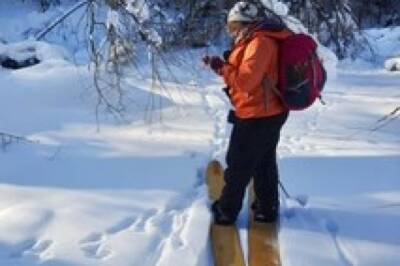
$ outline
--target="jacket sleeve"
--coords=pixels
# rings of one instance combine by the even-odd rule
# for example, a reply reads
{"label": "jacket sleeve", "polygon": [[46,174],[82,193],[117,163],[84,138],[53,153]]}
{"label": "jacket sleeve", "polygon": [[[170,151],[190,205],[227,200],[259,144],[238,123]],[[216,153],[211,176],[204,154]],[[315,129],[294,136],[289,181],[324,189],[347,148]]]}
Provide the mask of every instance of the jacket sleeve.
{"label": "jacket sleeve", "polygon": [[222,70],[223,77],[226,84],[233,89],[238,89],[247,92],[251,92],[261,85],[262,81],[268,73],[274,73],[273,68],[276,68],[275,63],[277,60],[278,47],[274,40],[266,37],[256,37],[246,47],[243,58],[239,67],[236,67],[230,64],[225,64]]}

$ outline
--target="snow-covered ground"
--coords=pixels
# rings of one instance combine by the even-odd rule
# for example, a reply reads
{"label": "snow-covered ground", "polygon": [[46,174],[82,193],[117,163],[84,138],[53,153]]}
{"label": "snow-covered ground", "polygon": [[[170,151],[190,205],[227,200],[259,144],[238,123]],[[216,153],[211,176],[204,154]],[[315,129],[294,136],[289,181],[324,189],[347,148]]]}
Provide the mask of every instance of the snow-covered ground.
{"label": "snow-covered ground", "polygon": [[293,194],[305,195],[308,199],[306,208],[300,207],[294,200],[287,202],[289,207],[284,213],[280,234],[282,258],[285,265],[399,265],[400,231],[398,226],[400,217],[400,138],[400,123],[398,119],[376,131],[371,131],[384,124],[374,123],[399,104],[399,92],[400,76],[376,69],[357,71],[340,69],[336,81],[331,81],[325,94],[327,107],[318,106],[309,112],[293,115],[285,131],[281,145],[281,178]]}
{"label": "snow-covered ground", "polygon": [[[212,75],[203,71],[202,84],[193,83],[176,91],[171,87],[172,98],[164,100],[162,123],[145,123],[145,112],[135,115],[136,119],[126,126],[105,121],[98,132],[90,92],[86,88],[89,78],[85,67],[79,68],[59,59],[16,71],[0,70],[0,131],[26,136],[41,143],[35,144],[13,144],[0,154],[0,265],[178,265],[210,265],[207,230],[210,217],[202,174],[202,170],[208,159],[214,156],[221,158],[229,136],[230,127],[225,124],[225,114],[229,106],[220,89],[221,85]],[[390,112],[399,101],[400,75],[377,69],[361,70],[340,69],[335,79],[330,81],[325,93],[326,107],[318,103],[305,112],[293,113],[284,130],[280,147],[281,178],[290,193],[308,198],[307,207],[297,206],[295,201],[285,200],[280,233],[281,254],[284,265],[398,265],[400,261],[398,250],[400,246],[400,158],[399,119],[374,132],[370,131],[381,117]],[[149,81],[129,80],[137,89],[138,99],[145,101],[151,96]]]}
{"label": "snow-covered ground", "polygon": [[385,61],[385,68],[390,71],[400,71],[400,57],[393,57],[395,58],[390,58]]}
{"label": "snow-covered ground", "polygon": [[[151,81],[131,76],[125,82],[133,91],[134,102],[129,106],[129,124],[119,124],[102,115],[100,131],[95,118],[96,95],[90,87],[91,77],[86,66],[74,66],[59,48],[35,42],[42,63],[33,67],[12,71],[0,68],[0,131],[24,136],[38,143],[14,143],[0,151],[0,265],[9,266],[51,265],[56,266],[104,265],[117,266],[134,265],[147,266],[205,266],[212,265],[209,248],[208,230],[210,217],[203,172],[209,158],[223,159],[230,132],[225,117],[230,105],[221,90],[221,81],[202,67],[195,52],[183,72],[193,72],[198,76],[191,81],[182,73],[184,85],[170,84],[168,92],[151,89]],[[325,106],[317,103],[307,111],[292,114],[283,132],[279,149],[281,180],[293,197],[307,198],[307,205],[302,207],[295,200],[282,197],[282,210],[279,237],[283,265],[303,266],[342,265],[398,266],[400,262],[400,120],[376,122],[400,104],[400,75],[369,64],[345,62],[332,74],[324,94]],[[238,221],[243,242],[246,242],[246,212]],[[21,39],[9,28],[0,37],[13,41]],[[152,114],[145,111],[146,104],[152,100],[156,104]],[[10,28],[22,25],[16,19],[9,22]],[[0,50],[10,52],[10,46],[2,45]],[[397,35],[385,39],[393,41]],[[149,124],[149,115],[155,119]]]}
{"label": "snow-covered ground", "polygon": [[[174,97],[183,103],[178,107],[164,100],[163,123],[145,123],[146,112],[136,113],[129,126],[103,122],[98,132],[94,112],[95,99],[86,88],[90,78],[85,67],[79,69],[62,59],[45,61],[37,66],[16,71],[0,70],[1,131],[26,136],[39,144],[15,144],[0,153],[0,209],[0,265],[33,265],[37,263],[53,265],[165,265],[181,254],[196,254],[187,258],[187,265],[196,265],[206,250],[209,219],[206,202],[206,196],[202,180],[202,168],[211,154],[210,144],[213,140],[213,120],[209,118],[208,100],[200,94],[198,89],[187,87],[184,96]],[[144,102],[155,96],[148,92],[150,81],[128,80],[136,88],[135,99]],[[157,109],[152,115],[157,117]],[[210,102],[215,99],[210,95]]]}

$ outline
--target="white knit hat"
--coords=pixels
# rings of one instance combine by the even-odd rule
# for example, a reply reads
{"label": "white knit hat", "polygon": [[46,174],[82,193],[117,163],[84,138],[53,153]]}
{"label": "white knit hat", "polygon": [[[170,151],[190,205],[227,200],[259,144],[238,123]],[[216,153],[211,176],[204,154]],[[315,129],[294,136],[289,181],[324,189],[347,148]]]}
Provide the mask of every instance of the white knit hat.
{"label": "white knit hat", "polygon": [[258,8],[253,4],[246,2],[241,1],[241,2],[236,3],[232,9],[230,11],[228,15],[227,22],[239,21],[242,22],[251,22],[257,19],[258,17]]}

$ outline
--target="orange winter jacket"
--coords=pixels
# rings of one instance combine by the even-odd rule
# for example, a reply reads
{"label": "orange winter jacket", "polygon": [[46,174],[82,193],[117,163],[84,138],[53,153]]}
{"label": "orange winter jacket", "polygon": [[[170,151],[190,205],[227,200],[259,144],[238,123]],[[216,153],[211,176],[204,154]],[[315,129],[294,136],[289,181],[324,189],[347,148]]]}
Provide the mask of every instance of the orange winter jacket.
{"label": "orange winter jacket", "polygon": [[277,39],[284,39],[292,34],[289,30],[273,31],[260,30],[252,33],[234,46],[226,64],[222,68],[221,73],[227,86],[229,87],[229,93],[235,109],[236,116],[243,119],[252,118],[258,118],[272,116],[288,111],[287,109],[270,87],[276,85],[278,81],[278,46]]}

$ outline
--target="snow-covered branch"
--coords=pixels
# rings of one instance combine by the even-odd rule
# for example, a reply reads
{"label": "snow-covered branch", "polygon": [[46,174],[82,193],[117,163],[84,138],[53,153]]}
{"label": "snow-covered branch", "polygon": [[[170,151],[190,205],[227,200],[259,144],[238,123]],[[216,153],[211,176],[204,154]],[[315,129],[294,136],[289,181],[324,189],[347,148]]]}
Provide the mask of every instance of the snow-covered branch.
{"label": "snow-covered branch", "polygon": [[38,143],[34,141],[22,136],[19,136],[11,134],[0,132],[0,146],[3,151],[5,151],[8,147],[9,146],[14,143],[26,143],[34,144]]}
{"label": "snow-covered branch", "polygon": [[381,129],[385,127],[389,124],[396,120],[400,117],[400,106],[399,106],[394,109],[394,110],[377,121],[375,126],[370,130],[372,131],[376,131]]}

